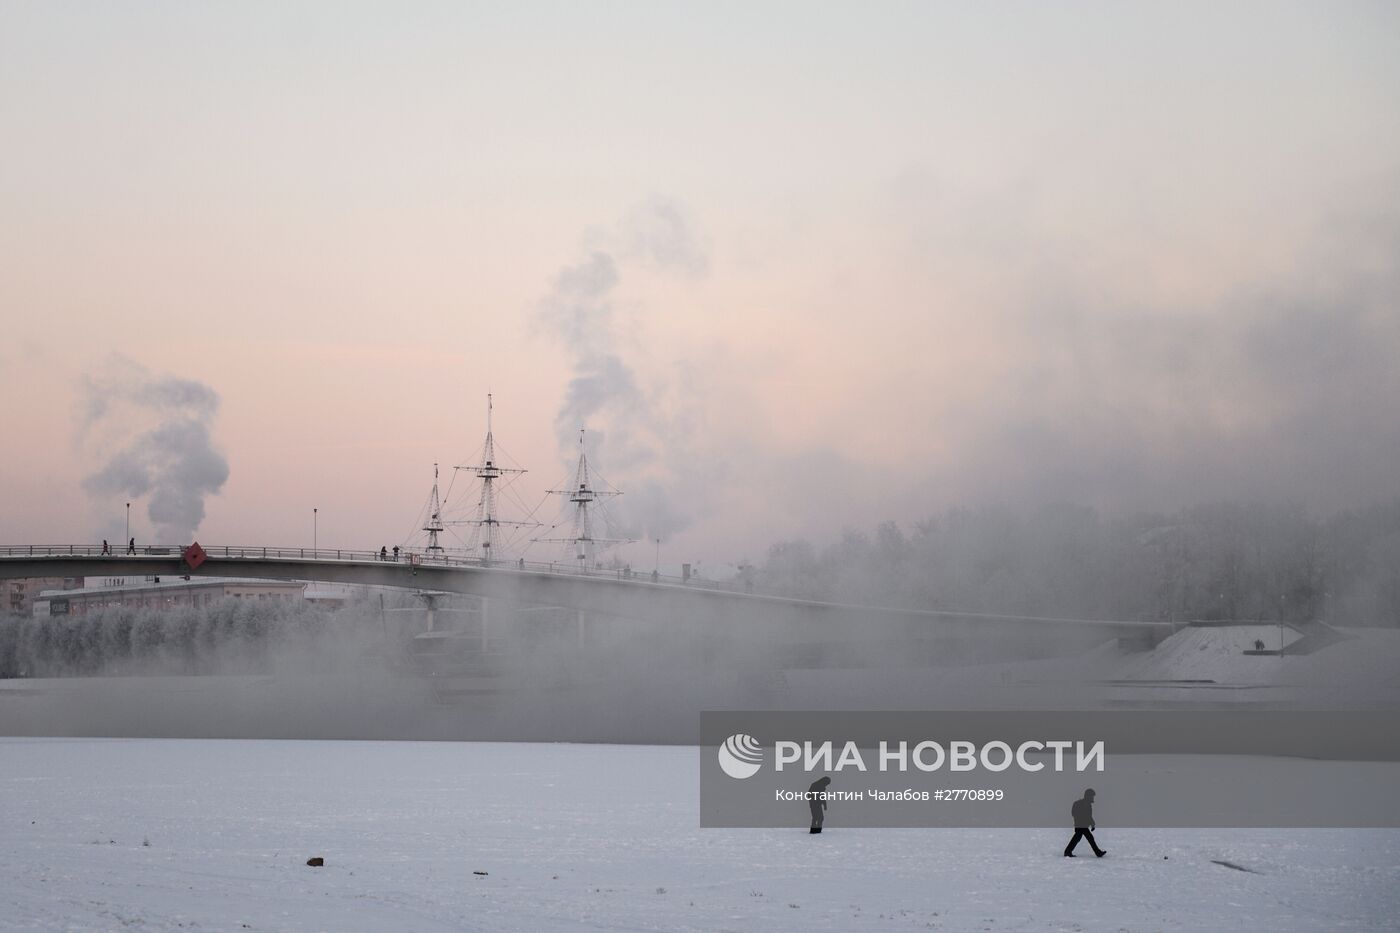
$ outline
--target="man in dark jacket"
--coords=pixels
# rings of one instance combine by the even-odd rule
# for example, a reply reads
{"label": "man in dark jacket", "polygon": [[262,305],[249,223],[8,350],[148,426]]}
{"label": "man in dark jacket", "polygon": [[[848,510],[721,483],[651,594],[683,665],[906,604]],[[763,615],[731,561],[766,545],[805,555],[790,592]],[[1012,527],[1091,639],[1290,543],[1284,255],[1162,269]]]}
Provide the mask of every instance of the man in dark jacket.
{"label": "man in dark jacket", "polygon": [[827,804],[825,798],[826,791],[831,782],[831,778],[825,776],[810,784],[808,796],[811,821],[810,834],[818,834],[822,831]]}
{"label": "man in dark jacket", "polygon": [[1073,851],[1082,837],[1086,839],[1097,857],[1103,857],[1107,852],[1098,847],[1091,830],[1096,829],[1092,811],[1095,791],[1091,788],[1086,790],[1083,797],[1072,804],[1072,813],[1075,829],[1075,833],[1064,851],[1065,857],[1074,857]]}

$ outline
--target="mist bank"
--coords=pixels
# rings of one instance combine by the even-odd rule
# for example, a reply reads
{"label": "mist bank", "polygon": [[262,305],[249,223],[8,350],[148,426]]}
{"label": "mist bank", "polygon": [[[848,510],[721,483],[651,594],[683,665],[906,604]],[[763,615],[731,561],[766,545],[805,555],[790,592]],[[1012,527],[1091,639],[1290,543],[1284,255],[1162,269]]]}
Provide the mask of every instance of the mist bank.
{"label": "mist bank", "polygon": [[[424,636],[427,620],[422,601],[408,593],[336,609],[300,604],[227,600],[204,607],[110,609],[66,617],[0,617],[0,735],[293,738],[471,739],[693,744],[701,710],[841,706],[883,708],[897,697],[918,707],[971,707],[1028,703],[1024,689],[1008,691],[1006,681],[986,682],[974,665],[962,680],[945,676],[962,665],[1080,653],[1096,644],[1089,633],[1047,630],[1038,638],[1011,638],[1005,630],[979,637],[866,625],[835,642],[827,628],[781,621],[718,618],[688,625],[663,610],[647,619],[590,613],[583,622],[570,610],[490,602],[490,649],[478,649],[483,607],[478,600],[436,598],[438,635],[448,632],[445,655],[421,653],[439,636]],[[886,689],[896,671],[903,691]]]}
{"label": "mist bank", "polygon": [[852,530],[825,546],[798,539],[773,544],[761,564],[745,564],[739,572],[759,590],[803,598],[937,610],[1102,619],[1186,622],[1196,620],[1325,622],[1345,626],[1400,626],[1400,498],[1368,508],[1316,517],[1297,505],[1230,502],[1194,506],[1169,513],[1104,514],[1091,507],[1065,503],[1023,508],[995,507],[957,508],[909,526],[886,521],[871,532]]}
{"label": "mist bank", "polygon": [[[419,656],[427,620],[422,601],[407,593],[339,608],[227,599],[205,607],[115,608],[66,617],[0,616],[0,735],[274,738],[483,739],[618,742],[690,742],[697,710],[733,698],[737,652],[727,648],[696,652],[692,640],[656,637],[665,627],[631,620],[626,634],[601,619],[582,645],[565,614],[548,612],[548,626],[498,606],[494,650],[444,658]],[[439,600],[437,631],[469,635],[481,618],[473,600]],[[718,680],[703,673],[712,664]],[[722,684],[711,692],[704,682]]]}
{"label": "mist bank", "polygon": [[[56,735],[539,740],[638,743],[693,743],[702,709],[1086,709],[1125,703],[1152,705],[1264,703],[1305,708],[1394,708],[1393,672],[1400,626],[1400,500],[1367,510],[1317,517],[1291,506],[1225,503],[1161,514],[1107,515],[1079,506],[955,509],[906,529],[891,522],[820,547],[801,541],[774,544],[763,562],[740,570],[757,591],[844,603],[1015,615],[1185,622],[1196,620],[1327,622],[1352,629],[1385,627],[1303,657],[1248,656],[1257,639],[1276,649],[1283,627],[1183,629],[1148,653],[1083,626],[1042,625],[1032,630],[991,620],[953,630],[937,623],[878,626],[838,611],[822,623],[719,617],[689,622],[662,601],[652,619],[553,608],[437,597],[436,631],[490,639],[477,653],[424,664],[425,602],[408,592],[333,609],[308,604],[238,600],[165,610],[114,608],[74,616],[0,616],[0,735]],[[1180,678],[1220,689],[1181,689]]]}
{"label": "mist bank", "polygon": [[307,604],[224,599],[206,606],[166,609],[114,607],[76,615],[31,617],[0,615],[0,678],[270,674],[279,669],[314,671],[343,669],[380,642],[378,607],[365,603],[343,612],[332,612]]}

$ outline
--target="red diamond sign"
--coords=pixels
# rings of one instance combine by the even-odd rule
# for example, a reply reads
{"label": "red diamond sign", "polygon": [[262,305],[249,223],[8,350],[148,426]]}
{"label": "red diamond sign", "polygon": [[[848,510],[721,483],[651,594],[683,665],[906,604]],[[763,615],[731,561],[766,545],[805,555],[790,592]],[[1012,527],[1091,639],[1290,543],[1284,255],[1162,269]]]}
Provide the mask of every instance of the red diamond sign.
{"label": "red diamond sign", "polygon": [[192,570],[197,569],[207,558],[207,554],[199,544],[196,542],[183,550],[182,554],[185,564]]}

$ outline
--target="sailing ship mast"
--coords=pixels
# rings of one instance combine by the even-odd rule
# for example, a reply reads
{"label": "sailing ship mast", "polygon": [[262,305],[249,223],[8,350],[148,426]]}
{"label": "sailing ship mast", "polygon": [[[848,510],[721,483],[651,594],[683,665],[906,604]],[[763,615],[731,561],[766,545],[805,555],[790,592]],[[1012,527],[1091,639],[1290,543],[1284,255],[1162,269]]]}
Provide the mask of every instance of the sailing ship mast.
{"label": "sailing ship mast", "polygon": [[441,557],[445,552],[439,541],[439,535],[445,530],[441,516],[441,502],[439,492],[439,464],[434,462],[434,481],[431,492],[428,509],[428,519],[422,530],[428,534],[428,543],[426,551],[429,555]]}
{"label": "sailing ship mast", "polygon": [[523,526],[536,524],[532,522],[503,521],[498,514],[499,491],[495,484],[504,477],[523,474],[526,470],[502,467],[497,458],[492,424],[493,396],[487,393],[487,430],[480,463],[455,467],[472,474],[480,483],[480,490],[474,518],[458,523],[476,527],[468,542],[469,548],[478,549],[480,559],[487,565],[499,558],[500,526]]}
{"label": "sailing ship mast", "polygon": [[561,496],[572,508],[570,537],[538,539],[545,542],[568,545],[568,559],[576,562],[581,573],[596,568],[598,552],[615,544],[626,543],[627,539],[598,537],[595,532],[594,507],[599,505],[599,500],[622,495],[618,490],[597,488],[591,475],[584,443],[585,430],[579,429],[579,453],[572,486],[566,489],[548,490],[549,494]]}

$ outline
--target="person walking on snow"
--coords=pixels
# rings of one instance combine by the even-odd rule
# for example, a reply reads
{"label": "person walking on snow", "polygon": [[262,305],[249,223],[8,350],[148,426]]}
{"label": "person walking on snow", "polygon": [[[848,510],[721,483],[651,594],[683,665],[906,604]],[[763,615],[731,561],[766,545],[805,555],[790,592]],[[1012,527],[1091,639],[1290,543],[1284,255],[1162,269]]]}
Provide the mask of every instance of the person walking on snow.
{"label": "person walking on snow", "polygon": [[1092,833],[1096,826],[1093,816],[1092,807],[1096,792],[1091,788],[1085,790],[1083,797],[1072,804],[1072,811],[1075,833],[1064,851],[1064,857],[1075,857],[1073,851],[1082,837],[1086,839],[1097,857],[1103,857],[1107,851],[1099,848]]}
{"label": "person walking on snow", "polygon": [[808,798],[812,821],[809,834],[816,834],[821,833],[827,806],[825,795],[827,788],[831,782],[831,777],[822,777],[809,786]]}

